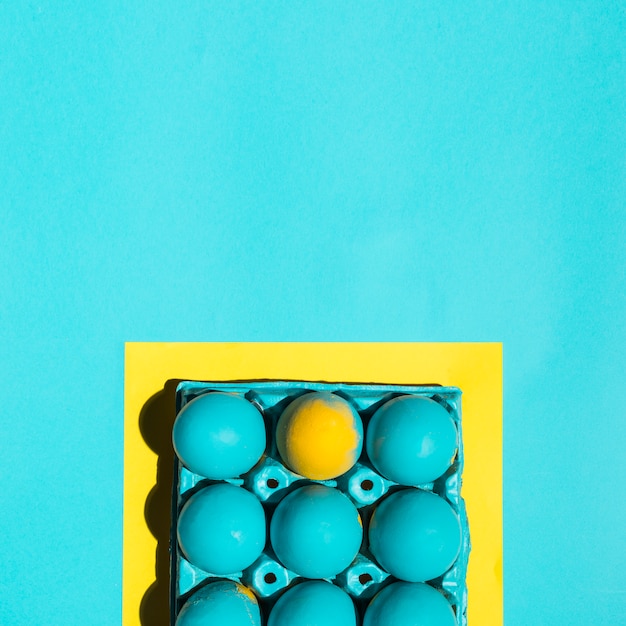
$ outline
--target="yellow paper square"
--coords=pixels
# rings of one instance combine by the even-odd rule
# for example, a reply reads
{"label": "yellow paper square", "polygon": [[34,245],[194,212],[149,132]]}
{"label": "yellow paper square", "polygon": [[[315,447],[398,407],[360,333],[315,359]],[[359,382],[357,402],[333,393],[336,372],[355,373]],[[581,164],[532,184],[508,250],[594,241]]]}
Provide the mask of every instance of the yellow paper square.
{"label": "yellow paper square", "polygon": [[219,381],[264,379],[401,384],[436,384],[459,387],[462,391],[463,437],[465,460],[462,494],[467,506],[472,546],[467,576],[469,626],[501,626],[503,621],[502,558],[502,345],[498,343],[127,343],[125,358],[123,611],[123,626],[168,626],[167,592],[169,508],[167,486],[172,456],[167,425],[171,424],[174,416],[175,387],[179,380],[208,380]]}

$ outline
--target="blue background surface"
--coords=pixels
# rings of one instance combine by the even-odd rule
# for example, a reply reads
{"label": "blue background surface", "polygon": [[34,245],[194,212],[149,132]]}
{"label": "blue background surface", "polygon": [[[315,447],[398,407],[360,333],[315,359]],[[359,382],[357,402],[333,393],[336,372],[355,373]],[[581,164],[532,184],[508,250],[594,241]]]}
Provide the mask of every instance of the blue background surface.
{"label": "blue background surface", "polygon": [[236,340],[503,341],[505,362],[505,619],[507,626],[625,624],[623,454],[626,437],[626,253],[626,14],[624,2],[471,3],[437,6],[432,2],[335,3],[54,2],[42,1],[0,3],[0,203],[1,443],[0,624],[117,624],[121,614],[123,341]]}

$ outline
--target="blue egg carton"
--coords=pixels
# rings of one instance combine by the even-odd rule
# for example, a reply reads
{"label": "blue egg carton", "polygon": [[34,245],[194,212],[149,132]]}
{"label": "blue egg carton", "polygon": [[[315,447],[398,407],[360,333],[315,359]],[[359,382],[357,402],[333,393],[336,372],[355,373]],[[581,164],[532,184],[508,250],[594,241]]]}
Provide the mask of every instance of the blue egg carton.
{"label": "blue egg carton", "polygon": [[231,579],[251,588],[257,597],[264,619],[279,596],[290,586],[303,578],[283,566],[272,551],[268,526],[266,547],[260,557],[246,570],[226,576],[218,576],[202,570],[191,563],[183,556],[177,541],[177,521],[181,508],[192,494],[211,484],[226,482],[243,487],[257,496],[265,510],[267,521],[280,500],[296,488],[308,484],[320,483],[338,489],[352,500],[359,511],[364,525],[364,535],[361,549],[350,566],[329,581],[339,586],[351,596],[361,617],[367,603],[382,587],[397,580],[379,565],[368,549],[367,527],[375,505],[386,494],[405,486],[382,477],[369,462],[365,444],[358,462],[349,471],[333,480],[316,481],[294,473],[281,462],[274,435],[278,418],[289,403],[308,391],[330,391],[350,402],[362,418],[365,433],[370,418],[381,405],[400,395],[414,395],[433,399],[447,409],[458,430],[458,451],[452,464],[439,479],[416,487],[442,496],[452,507],[460,519],[462,534],[460,554],[450,569],[440,577],[428,582],[448,599],[456,615],[459,626],[467,626],[467,599],[466,572],[471,545],[465,504],[461,496],[463,453],[461,422],[461,390],[455,387],[409,385],[357,384],[293,381],[204,382],[187,381],[179,384],[176,397],[177,412],[199,395],[215,391],[235,394],[254,404],[263,416],[266,425],[267,443],[264,455],[250,471],[239,477],[223,481],[209,480],[186,469],[179,460],[175,460],[170,543],[171,564],[170,591],[170,619],[173,626],[183,604],[195,590],[210,580]]}

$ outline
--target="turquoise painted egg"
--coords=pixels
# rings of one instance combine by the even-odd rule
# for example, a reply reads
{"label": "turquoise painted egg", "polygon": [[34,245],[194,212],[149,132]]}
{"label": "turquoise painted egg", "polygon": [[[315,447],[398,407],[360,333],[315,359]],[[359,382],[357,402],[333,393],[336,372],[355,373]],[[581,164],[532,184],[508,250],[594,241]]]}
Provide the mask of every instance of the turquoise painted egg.
{"label": "turquoise painted egg", "polygon": [[414,486],[431,482],[441,476],[451,466],[457,451],[457,430],[454,422],[447,410],[440,404],[429,398],[407,395],[392,399],[381,406],[372,417],[368,425],[366,435],[366,448],[369,458],[376,469],[387,479],[401,484]]}
{"label": "turquoise painted egg", "polygon": [[353,503],[337,489],[317,484],[299,488],[285,497],[278,505],[271,520],[270,531],[271,542],[277,557],[285,567],[302,576],[315,579],[332,577],[350,565],[361,545],[363,531],[360,517]]}
{"label": "turquoise painted egg", "polygon": [[265,514],[262,505],[254,495],[245,489],[226,483],[210,485],[192,495],[182,508],[178,519],[177,532],[179,545],[184,556],[193,564],[207,572],[218,575],[225,575],[239,572],[253,563],[260,555],[265,546],[266,534]]}
{"label": "turquoise painted egg", "polygon": [[381,590],[372,600],[368,606],[364,615],[363,626],[457,626],[457,621],[452,607],[441,593],[428,585],[420,583],[397,582],[390,585]]}
{"label": "turquoise painted egg", "polygon": [[422,582],[431,580],[445,573],[453,564],[459,555],[461,544],[461,525],[457,515],[447,501],[433,493],[411,488],[395,492],[381,502],[374,511],[369,526],[369,549],[380,565],[392,575],[402,580],[412,582]]}
{"label": "turquoise painted egg", "polygon": [[269,615],[268,626],[356,626],[356,614],[354,605],[348,594],[338,587],[326,581],[309,581],[297,585],[287,590],[278,600]]}
{"label": "turquoise painted egg", "polygon": [[233,581],[221,581],[208,584],[191,595],[182,608],[176,620],[176,626],[261,626],[261,618],[257,599],[249,589]]}
{"label": "turquoise painted egg", "polygon": [[238,395],[220,392],[212,392],[197,397],[183,407],[175,420],[172,437],[174,449],[184,465],[193,472],[205,477],[218,480],[237,477],[251,469],[263,455],[266,445],[266,434],[264,420],[260,412],[254,405]]}

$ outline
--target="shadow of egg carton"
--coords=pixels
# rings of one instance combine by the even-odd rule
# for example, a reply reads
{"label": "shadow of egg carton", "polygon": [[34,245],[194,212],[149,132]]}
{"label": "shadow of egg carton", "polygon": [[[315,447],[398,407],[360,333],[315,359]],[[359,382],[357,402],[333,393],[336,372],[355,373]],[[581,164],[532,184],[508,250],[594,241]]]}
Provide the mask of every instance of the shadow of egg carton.
{"label": "shadow of egg carton", "polygon": [[[455,387],[406,385],[342,384],[299,381],[190,382],[182,382],[177,389],[177,412],[198,396],[214,391],[234,394],[252,403],[261,412],[266,426],[267,442],[265,453],[251,470],[240,477],[220,481],[207,479],[186,469],[179,460],[175,459],[170,546],[171,560],[170,601],[172,626],[184,602],[201,586],[215,580],[231,580],[241,583],[254,591],[265,619],[279,596],[295,583],[305,579],[282,565],[274,553],[270,542],[269,523],[274,510],[282,499],[297,488],[311,484],[320,484],[337,489],[350,498],[358,510],[363,523],[363,543],[353,562],[343,571],[328,580],[341,588],[351,596],[361,618],[370,599],[383,587],[397,580],[380,566],[369,550],[368,539],[368,524],[377,504],[387,495],[406,487],[382,476],[374,468],[368,457],[365,444],[357,462],[349,471],[333,480],[313,480],[295,473],[282,463],[276,444],[275,432],[278,419],[288,405],[303,394],[315,391],[331,392],[349,402],[361,417],[365,433],[370,419],[377,409],[398,396],[413,395],[432,399],[445,408],[455,424],[458,434],[456,456],[447,471],[433,482],[411,486],[438,495],[449,503],[459,519],[462,532],[460,552],[454,564],[441,576],[426,583],[442,592],[454,610],[459,626],[467,626],[467,600],[466,573],[471,545],[465,504],[461,496],[461,476],[463,468],[463,445],[461,423],[461,390]],[[263,505],[268,526],[267,543],[260,557],[245,570],[227,575],[216,575],[198,568],[184,557],[177,542],[177,519],[182,507],[191,495],[209,485],[224,482],[242,487],[254,494]]]}

